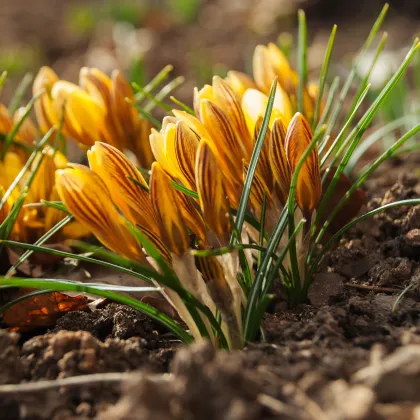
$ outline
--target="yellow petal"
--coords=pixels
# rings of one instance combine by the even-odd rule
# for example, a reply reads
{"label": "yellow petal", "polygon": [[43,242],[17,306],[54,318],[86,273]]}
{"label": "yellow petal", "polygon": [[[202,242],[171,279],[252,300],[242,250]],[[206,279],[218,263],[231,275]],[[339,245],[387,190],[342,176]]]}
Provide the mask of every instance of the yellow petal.
{"label": "yellow petal", "polygon": [[245,119],[241,106],[241,104],[236,97],[233,90],[230,88],[229,84],[218,76],[213,77],[214,102],[221,108],[227,117],[235,132],[236,137],[241,140],[241,146],[246,152],[245,158],[250,158],[253,148],[252,139],[247,129],[247,125]]}
{"label": "yellow petal", "polygon": [[126,98],[134,101],[134,95],[131,87],[120,71],[116,70],[112,73],[111,96],[111,109],[115,124],[124,137],[119,139],[119,148],[125,147],[132,150],[132,145],[136,142],[138,133],[138,114],[134,107],[126,101]]}
{"label": "yellow petal", "polygon": [[38,124],[42,132],[45,134],[50,128],[58,123],[60,119],[56,114],[53,108],[53,105],[51,97],[51,90],[55,83],[59,81],[59,79],[55,72],[50,67],[44,66],[39,71],[33,83],[33,95],[37,94],[44,89],[45,91],[34,105],[35,112]]}
{"label": "yellow petal", "polygon": [[83,90],[78,86],[65,81],[60,81],[55,83],[52,89],[51,94],[53,102],[54,111],[57,117],[60,116],[64,107],[63,133],[67,136],[82,144],[89,146],[93,145],[95,141],[101,140],[101,129],[106,113],[104,107],[90,97],[88,93]]}
{"label": "yellow petal", "polygon": [[226,245],[230,234],[230,222],[229,217],[230,207],[223,186],[223,181],[222,174],[217,164],[215,156],[210,144],[207,139],[202,139],[198,149],[195,169],[196,175],[197,189],[199,196],[199,200],[204,219],[209,228],[214,232],[223,246]]}
{"label": "yellow petal", "polygon": [[179,171],[178,175],[180,179],[186,187],[195,191],[196,190],[195,175],[195,163],[196,155],[199,143],[199,139],[195,133],[182,121],[178,121],[176,125],[176,132],[174,148]]}
{"label": "yellow petal", "polygon": [[287,160],[285,149],[286,130],[283,123],[280,119],[276,119],[273,124],[269,145],[269,154],[271,166],[274,178],[276,194],[282,205],[285,205],[288,197],[290,186],[291,177],[289,164]]}
{"label": "yellow petal", "polygon": [[203,137],[209,139],[211,138],[210,134],[206,128],[200,121],[199,119],[192,115],[184,111],[176,110],[172,110],[173,113],[177,119],[182,121],[188,125],[190,129],[191,129],[196,133],[198,137],[203,138]]}
{"label": "yellow petal", "polygon": [[[299,173],[296,189],[296,201],[303,213],[305,217],[309,217],[318,204],[321,196],[322,191],[319,158],[316,145],[305,161]],[[286,134],[285,147],[287,157],[292,173],[295,171],[297,164],[310,143],[313,135],[310,127],[304,116],[300,113],[296,113],[289,126]]]}
{"label": "yellow petal", "polygon": [[0,104],[0,133],[7,136],[12,129],[13,125],[13,121],[11,116],[6,106],[2,104]]}
{"label": "yellow petal", "polygon": [[118,212],[114,204],[111,200],[109,191],[98,175],[87,168],[79,165],[73,167],[57,171],[56,176],[57,191],[61,199],[74,217],[85,229],[90,230],[98,239],[102,243],[111,250],[124,256],[124,257],[146,263],[145,257],[138,242],[132,235],[123,218]]}
{"label": "yellow petal", "polygon": [[257,87],[254,81],[248,76],[244,73],[236,71],[229,71],[225,79],[226,81],[234,92],[238,100],[241,101],[243,95],[247,89],[256,89]]}
{"label": "yellow petal", "polygon": [[88,158],[90,167],[104,182],[111,194],[112,199],[117,206],[132,224],[139,225],[141,229],[147,228],[152,231],[157,231],[155,215],[152,206],[148,192],[128,178],[132,178],[147,188],[147,184],[142,176],[135,166],[126,158],[124,154],[114,147],[105,143],[97,142],[88,152]]}
{"label": "yellow petal", "polygon": [[150,188],[152,203],[161,228],[161,234],[163,241],[169,250],[179,256],[181,256],[188,250],[188,234],[185,222],[180,211],[174,191],[169,177],[157,161],[152,166],[152,170],[150,182]]}
{"label": "yellow petal", "polygon": [[[244,93],[242,100],[242,107],[245,117],[249,132],[253,134],[255,130],[255,127],[257,120],[265,115],[268,102],[268,96],[257,90],[253,89],[249,89]],[[292,114],[292,107],[289,100],[281,92],[281,88],[278,86],[276,90],[276,94],[270,119],[269,126],[271,128],[273,123],[276,118],[281,118],[286,124],[290,121]],[[285,101],[281,102],[283,98]]]}
{"label": "yellow petal", "polygon": [[[265,181],[257,171],[256,171],[254,175],[250,193],[250,200],[251,206],[258,220],[260,219],[261,215],[262,204],[264,199],[264,194],[266,197],[266,202],[269,208],[272,198],[271,193]],[[243,178],[244,181],[249,168],[249,163],[243,161]]]}

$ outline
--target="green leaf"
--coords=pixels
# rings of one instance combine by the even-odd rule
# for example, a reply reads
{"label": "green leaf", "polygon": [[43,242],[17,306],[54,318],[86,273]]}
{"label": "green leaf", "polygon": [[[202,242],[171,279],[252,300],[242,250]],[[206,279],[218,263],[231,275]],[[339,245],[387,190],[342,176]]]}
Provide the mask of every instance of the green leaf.
{"label": "green leaf", "polygon": [[[245,215],[247,208],[253,180],[260,155],[267,132],[275,97],[277,84],[277,78],[275,78],[272,84],[266,110],[264,116],[259,134],[258,134],[250,161],[244,184],[243,190],[236,215],[236,228],[238,232],[241,232],[245,218]],[[230,244],[233,245],[235,238],[233,234],[230,240]]]}
{"label": "green leaf", "polygon": [[323,62],[321,69],[319,81],[318,86],[318,94],[315,106],[314,116],[312,124],[312,128],[314,131],[319,121],[320,108],[322,100],[324,89],[329,67],[332,51],[334,45],[337,28],[337,25],[334,25],[328,42]]}
{"label": "green leaf", "polygon": [[27,73],[22,79],[14,92],[14,93],[10,101],[9,106],[8,108],[11,115],[13,116],[19,107],[23,97],[25,95],[33,80],[33,76],[31,73]]}

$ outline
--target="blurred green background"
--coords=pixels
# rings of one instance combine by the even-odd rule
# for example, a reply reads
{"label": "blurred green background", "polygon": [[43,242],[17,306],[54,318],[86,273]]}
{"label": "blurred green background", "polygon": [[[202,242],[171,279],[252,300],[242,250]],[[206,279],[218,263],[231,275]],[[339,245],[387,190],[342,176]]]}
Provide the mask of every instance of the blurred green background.
{"label": "blurred green background", "polygon": [[[193,87],[210,81],[212,74],[223,74],[229,69],[250,71],[250,63],[253,49],[257,43],[287,39],[282,33],[295,31],[297,9],[301,7],[307,11],[310,33],[309,63],[313,71],[322,61],[326,41],[333,23],[338,23],[339,29],[334,55],[347,60],[359,47],[384,2],[377,0],[343,2],[334,0],[98,0],[77,1],[62,0],[0,0],[0,70],[8,70],[9,76],[1,100],[7,100],[20,78],[28,71],[35,73],[41,65],[51,65],[61,78],[77,81],[79,68],[83,66],[97,67],[107,72],[119,67],[142,85],[167,64],[174,64],[174,75],[185,75],[186,83],[178,89],[177,95],[182,101],[190,102]],[[396,50],[419,31],[420,1],[394,0],[385,27],[390,33],[387,49]]]}

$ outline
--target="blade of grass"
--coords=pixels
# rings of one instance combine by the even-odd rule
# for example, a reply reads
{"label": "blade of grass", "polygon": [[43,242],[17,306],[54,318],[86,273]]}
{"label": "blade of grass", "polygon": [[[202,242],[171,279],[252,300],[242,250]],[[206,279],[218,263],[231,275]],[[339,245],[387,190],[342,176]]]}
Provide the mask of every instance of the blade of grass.
{"label": "blade of grass", "polygon": [[340,78],[337,75],[333,80],[333,81],[330,87],[325,107],[320,119],[320,120],[315,131],[315,134],[317,134],[321,128],[325,124],[329,117],[335,97],[337,90],[338,90]]}
{"label": "blade of grass", "polygon": [[170,99],[173,102],[177,105],[183,109],[181,110],[183,110],[192,115],[195,116],[195,112],[189,107],[185,104],[177,99],[173,96],[171,96]]}
{"label": "blade of grass", "polygon": [[33,80],[33,75],[30,73],[26,73],[18,85],[10,101],[9,106],[8,108],[11,115],[15,115],[14,114],[19,107],[23,97],[25,95]]}
{"label": "blade of grass", "polygon": [[352,68],[340,93],[338,101],[332,113],[330,122],[326,131],[325,136],[329,137],[332,132],[334,128],[341,110],[343,104],[348,94],[354,79],[357,73],[358,68],[360,64],[381,26],[388,10],[389,6],[388,4],[385,4],[382,10],[374,24],[366,40],[354,62]]}
{"label": "blade of grass", "polygon": [[[68,215],[37,240],[34,244],[39,246],[42,245],[63,227],[74,219],[72,215]],[[28,258],[29,258],[33,251],[28,250],[23,253],[12,267],[6,272],[5,277],[9,277],[12,276],[16,269]]]}
{"label": "blade of grass", "polygon": [[155,118],[150,114],[147,112],[140,106],[130,99],[125,97],[125,101],[134,107],[138,112],[138,113],[146,119],[150,121],[153,126],[154,126],[159,132],[162,126],[160,122],[160,121]]}
{"label": "blade of grass", "polygon": [[315,106],[314,116],[312,124],[312,128],[314,131],[319,121],[319,117],[321,104],[326,80],[330,63],[331,56],[337,30],[337,25],[334,25],[331,32],[327,46],[323,62],[321,69],[319,81],[318,86],[318,94]]}
{"label": "blade of grass", "polygon": [[0,94],[2,90],[6,79],[7,77],[7,71],[3,71],[0,76]]}
{"label": "blade of grass", "polygon": [[[183,83],[184,83],[185,79],[183,76],[180,76],[174,79],[162,88],[155,96],[155,98],[158,102],[153,101],[153,103],[150,103],[145,105],[145,109],[147,112],[151,112],[155,107],[159,102],[160,104],[163,99],[164,99],[179,86]],[[171,111],[171,107],[167,104],[165,110]]]}
{"label": "blade of grass", "polygon": [[[350,126],[358,112],[370,88],[370,85],[367,85],[365,89],[360,96],[358,101],[352,111],[349,115],[340,132],[336,138],[333,143],[328,149],[325,154],[322,158],[320,164],[321,168],[324,166],[332,152],[335,150],[337,145],[341,144],[347,130]],[[332,164],[331,162],[331,167],[333,166],[335,161],[341,153],[341,149],[339,149],[334,157]],[[327,142],[320,146],[319,150],[319,154],[321,154],[327,145]],[[324,177],[325,178],[327,174],[325,172]]]}
{"label": "blade of grass", "polygon": [[410,63],[420,47],[420,43],[416,39],[412,47],[396,73],[392,77],[366,112],[352,132],[343,143],[340,149],[344,149],[349,142],[350,144],[333,177],[325,193],[317,210],[317,215],[315,223],[315,226],[317,226],[325,208],[331,197],[341,175],[360,140],[376,114],[381,105],[401,78]]}
{"label": "blade of grass", "polygon": [[331,223],[333,219],[341,209],[350,197],[364,182],[378,167],[384,161],[393,156],[393,154],[420,130],[420,123],[414,127],[402,136],[391,148],[387,150],[379,157],[372,163],[370,163],[368,167],[359,177],[353,184],[350,188],[333,209],[324,223],[317,237],[317,244],[319,242]]}
{"label": "blade of grass", "polygon": [[352,173],[355,166],[359,160],[368,149],[374,144],[385,136],[393,131],[402,127],[408,123],[413,117],[413,115],[409,115],[400,118],[391,122],[380,128],[374,132],[361,143],[355,150],[350,159],[345,172],[348,176]]}
{"label": "blade of grass", "polygon": [[[244,221],[253,180],[259,158],[265,139],[273,107],[277,84],[277,79],[276,77],[272,83],[269,97],[261,128],[258,135],[250,161],[244,184],[243,190],[236,215],[236,229],[241,233]],[[232,246],[235,240],[233,233],[230,240]]]}
{"label": "blade of grass", "polygon": [[[173,70],[173,66],[171,65],[167,65],[144,87],[144,90],[149,93],[162,83],[168,76],[171,71]],[[144,99],[144,95],[140,92],[135,95],[135,98],[136,102],[140,102]]]}
{"label": "blade of grass", "polygon": [[39,151],[43,148],[44,145],[48,142],[55,130],[53,126],[38,144],[35,150],[31,155],[26,163],[22,169],[16,177],[8,189],[5,193],[0,202],[0,210],[8,199],[13,191],[18,185],[21,181],[37,156]]}
{"label": "blade of grass", "polygon": [[25,108],[25,110],[22,115],[17,122],[13,127],[9,134],[7,135],[0,152],[0,160],[2,161],[4,158],[15,137],[26,118],[28,117],[35,103],[44,92],[42,89],[38,94],[34,95]]}
{"label": "blade of grass", "polygon": [[199,198],[199,197],[198,193],[192,190],[191,190],[184,186],[176,182],[171,180],[170,182],[172,187],[177,190],[183,193],[188,196],[192,197],[194,199],[198,200]]}

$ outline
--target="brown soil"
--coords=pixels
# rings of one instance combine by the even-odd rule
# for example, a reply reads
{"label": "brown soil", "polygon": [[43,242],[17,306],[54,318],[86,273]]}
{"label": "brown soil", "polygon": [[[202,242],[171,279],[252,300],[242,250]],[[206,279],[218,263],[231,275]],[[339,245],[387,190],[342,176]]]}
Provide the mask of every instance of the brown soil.
{"label": "brown soil", "polygon": [[[267,342],[254,342],[244,350],[230,353],[215,351],[204,343],[185,348],[153,322],[131,309],[114,304],[89,312],[72,312],[62,317],[52,332],[30,337],[0,332],[0,384],[26,383],[31,389],[9,390],[0,388],[0,406],[7,419],[70,419],[74,418],[123,419],[362,419],[394,420],[418,418],[420,407],[420,240],[420,206],[395,208],[353,228],[323,262],[310,294],[311,303],[290,311],[282,299],[276,302],[263,323]],[[392,162],[367,183],[368,210],[392,201],[420,196],[420,184],[413,175],[420,159],[412,157],[401,167],[401,161]],[[49,380],[67,381],[73,377],[79,382],[70,384],[43,382]],[[397,296],[410,284],[409,290],[395,307]]]}

